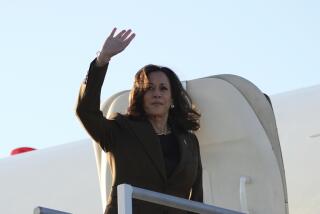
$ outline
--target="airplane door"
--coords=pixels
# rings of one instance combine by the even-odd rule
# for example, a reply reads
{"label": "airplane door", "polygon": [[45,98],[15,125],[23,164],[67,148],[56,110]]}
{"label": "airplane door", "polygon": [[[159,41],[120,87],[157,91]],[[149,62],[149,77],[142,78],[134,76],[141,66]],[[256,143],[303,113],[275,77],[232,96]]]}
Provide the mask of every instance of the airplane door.
{"label": "airplane door", "polygon": [[[262,92],[248,80],[234,75],[218,75],[215,76],[187,81],[185,86],[194,103],[202,115],[200,122],[201,128],[196,134],[199,140],[203,167],[204,202],[208,204],[253,214],[288,214],[287,193],[283,163],[275,119],[272,107]],[[105,116],[109,116],[113,112],[125,113],[128,103],[129,91],[123,91],[111,97],[102,108]],[[102,151],[101,161],[101,186],[104,208],[111,184],[111,178],[109,169],[106,163],[106,156]],[[101,152],[100,148],[96,147],[97,153]]]}
{"label": "airplane door", "polygon": [[287,194],[283,163],[274,115],[272,107],[262,92],[250,82],[240,77],[233,75],[219,75],[211,77],[187,81],[186,88],[196,106],[202,115],[200,123],[202,128],[196,133],[200,143],[203,165],[204,199],[206,203],[234,210],[250,213],[263,213],[284,214],[288,213]]}

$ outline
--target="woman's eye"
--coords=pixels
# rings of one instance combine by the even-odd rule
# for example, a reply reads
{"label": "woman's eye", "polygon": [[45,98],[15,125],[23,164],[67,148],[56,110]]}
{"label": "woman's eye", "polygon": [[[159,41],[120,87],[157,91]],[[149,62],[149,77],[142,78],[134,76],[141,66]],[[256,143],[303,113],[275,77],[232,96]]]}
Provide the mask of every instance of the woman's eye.
{"label": "woman's eye", "polygon": [[147,86],[146,90],[149,90],[147,91],[152,90],[155,88],[152,86]]}
{"label": "woman's eye", "polygon": [[162,87],[159,89],[163,90],[167,90],[167,88],[166,87]]}

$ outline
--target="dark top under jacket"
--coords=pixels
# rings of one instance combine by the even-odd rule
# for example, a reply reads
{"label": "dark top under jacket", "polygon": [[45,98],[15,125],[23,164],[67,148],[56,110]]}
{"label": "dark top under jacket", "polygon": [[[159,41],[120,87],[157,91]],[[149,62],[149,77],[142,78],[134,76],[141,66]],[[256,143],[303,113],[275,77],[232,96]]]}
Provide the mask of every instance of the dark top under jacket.
{"label": "dark top under jacket", "polygon": [[159,138],[163,156],[164,157],[166,172],[167,178],[169,178],[172,174],[178,163],[180,158],[179,155],[179,146],[175,137],[172,132],[171,134],[163,135],[158,135],[158,139]]}
{"label": "dark top under jacket", "polygon": [[[76,109],[77,115],[85,128],[90,135],[101,147],[107,154],[110,166],[112,177],[112,188],[109,196],[105,214],[117,214],[117,185],[125,183],[138,187],[158,192],[201,202],[203,201],[202,177],[202,168],[200,156],[199,144],[196,136],[190,132],[183,132],[173,131],[173,135],[165,136],[170,138],[162,140],[157,136],[148,120],[133,120],[124,115],[117,113],[108,119],[105,118],[100,110],[100,98],[102,85],[105,77],[108,65],[101,67],[96,67],[95,59],[91,64],[86,78],[81,86]],[[188,212],[133,199],[133,214],[184,214]],[[177,146],[171,145],[167,145],[170,141],[175,141]]]}

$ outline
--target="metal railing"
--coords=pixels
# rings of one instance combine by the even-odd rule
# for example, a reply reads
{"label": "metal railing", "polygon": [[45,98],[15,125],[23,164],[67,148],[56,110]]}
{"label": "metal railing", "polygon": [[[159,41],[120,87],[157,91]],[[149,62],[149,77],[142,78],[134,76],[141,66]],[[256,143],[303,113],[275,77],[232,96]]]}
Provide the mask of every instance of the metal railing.
{"label": "metal railing", "polygon": [[152,191],[140,188],[134,187],[130,185],[126,184],[122,184],[117,186],[118,199],[118,214],[132,214],[132,200],[133,198],[154,203],[170,207],[193,212],[204,214],[244,214],[244,213],[236,211],[226,209],[210,205],[173,196]]}
{"label": "metal railing", "polygon": [[33,213],[36,214],[70,214],[72,213],[64,212],[56,210],[43,207],[37,207],[35,208]]}

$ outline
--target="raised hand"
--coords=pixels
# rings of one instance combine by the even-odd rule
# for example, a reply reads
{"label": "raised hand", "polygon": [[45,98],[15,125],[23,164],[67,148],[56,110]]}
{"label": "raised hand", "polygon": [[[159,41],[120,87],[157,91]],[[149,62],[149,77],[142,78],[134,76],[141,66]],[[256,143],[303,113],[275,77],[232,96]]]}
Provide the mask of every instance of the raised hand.
{"label": "raised hand", "polygon": [[112,57],[121,52],[128,46],[135,36],[131,29],[127,30],[123,30],[116,35],[115,34],[117,28],[114,28],[111,33],[105,41],[105,42],[99,55],[97,58],[97,64],[100,66],[107,64],[111,58]]}

